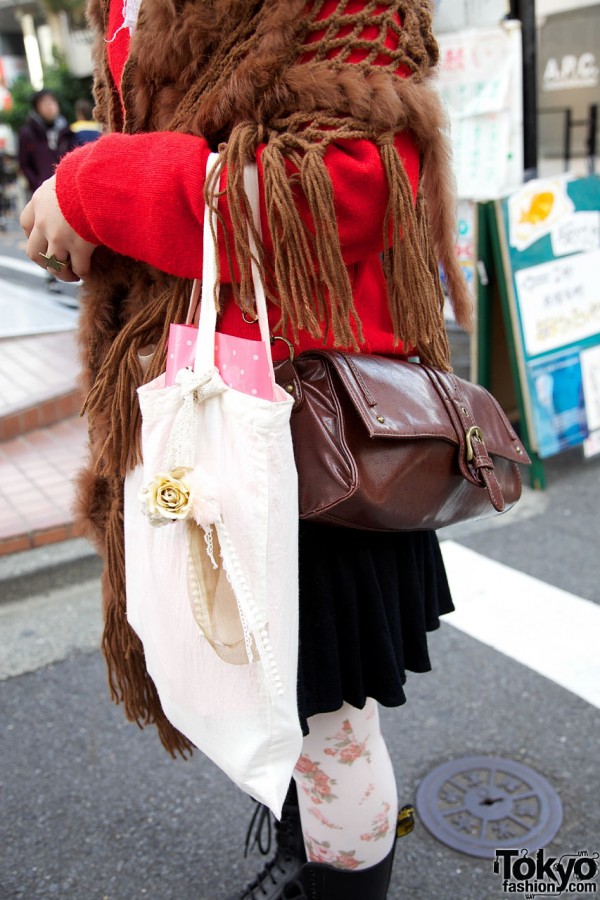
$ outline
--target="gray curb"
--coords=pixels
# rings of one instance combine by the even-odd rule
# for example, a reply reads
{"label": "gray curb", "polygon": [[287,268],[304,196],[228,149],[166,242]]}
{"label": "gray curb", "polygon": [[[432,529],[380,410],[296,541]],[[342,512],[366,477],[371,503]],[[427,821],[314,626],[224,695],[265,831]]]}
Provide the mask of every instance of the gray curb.
{"label": "gray curb", "polygon": [[83,539],[75,539],[14,554],[0,558],[0,603],[12,602],[98,578],[102,570],[102,561],[88,542]]}

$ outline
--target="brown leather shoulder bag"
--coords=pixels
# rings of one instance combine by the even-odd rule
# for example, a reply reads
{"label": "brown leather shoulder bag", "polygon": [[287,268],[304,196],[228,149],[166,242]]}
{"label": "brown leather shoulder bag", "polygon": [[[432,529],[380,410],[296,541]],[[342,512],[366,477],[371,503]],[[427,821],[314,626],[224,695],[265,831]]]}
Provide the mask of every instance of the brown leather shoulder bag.
{"label": "brown leather shoulder bag", "polygon": [[518,463],[531,463],[521,442],[495,398],[482,387],[436,369],[397,358],[317,350],[275,365],[276,381],[295,397],[292,432],[299,478],[300,518],[367,530],[430,530],[503,512],[516,504],[522,492]]}

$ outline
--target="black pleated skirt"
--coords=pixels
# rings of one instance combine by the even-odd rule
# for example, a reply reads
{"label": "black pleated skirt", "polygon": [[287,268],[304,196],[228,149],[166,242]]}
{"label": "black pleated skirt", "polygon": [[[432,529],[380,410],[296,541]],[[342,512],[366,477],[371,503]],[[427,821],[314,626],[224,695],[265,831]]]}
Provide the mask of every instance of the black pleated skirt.
{"label": "black pleated skirt", "polygon": [[437,538],[434,532],[371,532],[300,522],[300,634],[298,684],[298,704],[303,731],[307,733],[306,719],[312,715],[338,710],[345,701],[360,709],[371,696],[384,706],[399,706],[407,700],[404,691],[406,671],[423,672],[431,670],[426,633],[439,628],[439,616],[454,610]]}

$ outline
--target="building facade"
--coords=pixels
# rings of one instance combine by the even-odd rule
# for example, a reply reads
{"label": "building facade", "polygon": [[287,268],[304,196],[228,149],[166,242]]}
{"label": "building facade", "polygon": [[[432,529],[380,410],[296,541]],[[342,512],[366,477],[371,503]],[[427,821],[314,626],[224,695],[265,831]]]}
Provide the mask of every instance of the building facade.
{"label": "building facade", "polygon": [[541,0],[538,21],[538,95],[539,117],[539,153],[542,167],[589,169],[597,152],[598,108],[600,101],[600,2],[567,2],[556,0]]}

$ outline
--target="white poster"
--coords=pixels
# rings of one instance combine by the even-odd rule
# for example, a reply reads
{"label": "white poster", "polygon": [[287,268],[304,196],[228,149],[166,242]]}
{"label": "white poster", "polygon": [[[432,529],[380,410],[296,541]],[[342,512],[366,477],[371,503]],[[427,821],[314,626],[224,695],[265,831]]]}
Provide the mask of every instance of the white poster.
{"label": "white poster", "polygon": [[572,176],[564,175],[553,178],[538,179],[527,182],[523,187],[508,198],[509,244],[519,252],[523,252],[547,235],[550,235],[553,256],[558,257],[570,254],[592,251],[600,248],[600,212],[596,210],[577,210],[568,190]]}
{"label": "white poster", "polygon": [[468,27],[481,27],[497,25],[508,13],[510,9],[509,0],[435,0],[434,30],[438,33],[459,30]]}
{"label": "white poster", "polygon": [[600,248],[600,211],[578,211],[559,224],[551,231],[552,251],[554,256],[561,256],[578,252],[585,252]]}
{"label": "white poster", "polygon": [[584,456],[587,459],[600,455],[600,430],[595,432],[589,434],[591,435],[583,442]]}
{"label": "white poster", "polygon": [[569,176],[560,176],[553,179],[538,179],[527,182],[523,187],[508,198],[509,238],[510,246],[520,252],[524,251],[562,224],[575,214],[575,204],[567,192]]}
{"label": "white poster", "polygon": [[600,251],[575,255],[518,271],[515,275],[526,351],[529,356],[535,356],[600,334]]}
{"label": "white poster", "polygon": [[434,31],[438,36],[443,33],[455,31],[463,29],[467,27],[466,15],[465,0],[436,0],[434,18]]}
{"label": "white poster", "polygon": [[454,165],[459,197],[476,200],[495,198],[513,190],[522,182],[522,100],[521,35],[519,22],[509,22],[502,26],[446,34],[439,37],[441,59],[438,86],[450,118]]}
{"label": "white poster", "polygon": [[497,25],[510,13],[510,0],[465,0],[465,4],[467,21],[468,26],[475,27],[481,27]]}
{"label": "white poster", "polygon": [[580,351],[580,360],[587,421],[590,432],[600,431],[600,345]]}

